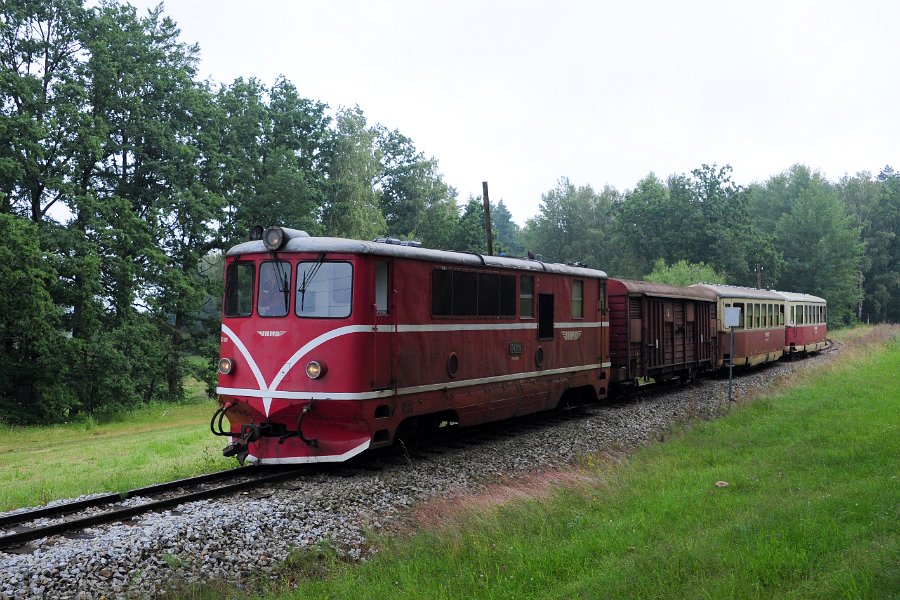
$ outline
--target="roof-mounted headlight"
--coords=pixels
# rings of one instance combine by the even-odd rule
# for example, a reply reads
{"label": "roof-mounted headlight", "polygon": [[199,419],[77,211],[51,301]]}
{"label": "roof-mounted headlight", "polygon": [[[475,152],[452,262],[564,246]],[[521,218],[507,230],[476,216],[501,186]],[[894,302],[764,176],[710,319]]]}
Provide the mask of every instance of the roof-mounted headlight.
{"label": "roof-mounted headlight", "polygon": [[266,248],[271,251],[276,251],[282,248],[287,239],[284,231],[281,227],[273,226],[265,230],[263,240]]}
{"label": "roof-mounted headlight", "polygon": [[271,226],[265,230],[262,238],[265,246],[268,250],[273,252],[279,250],[284,247],[289,239],[304,237],[309,237],[309,234],[304,231],[277,226]]}

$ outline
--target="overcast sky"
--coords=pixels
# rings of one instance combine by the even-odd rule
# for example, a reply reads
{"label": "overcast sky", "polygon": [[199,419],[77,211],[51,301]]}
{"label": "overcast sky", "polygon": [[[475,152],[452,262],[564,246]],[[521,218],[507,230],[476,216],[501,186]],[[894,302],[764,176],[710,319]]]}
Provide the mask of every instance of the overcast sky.
{"label": "overcast sky", "polygon": [[[239,76],[257,78],[269,87],[280,74],[294,83],[302,95],[336,107],[359,105],[371,123],[380,123],[411,138],[422,153],[437,158],[446,181],[458,189],[461,201],[481,193],[481,181],[489,180],[491,200],[504,200],[519,223],[537,213],[541,195],[554,188],[561,175],[598,189],[608,184],[624,191],[652,171],[661,177],[688,172],[704,163],[732,164],[736,183],[761,182],[797,163],[807,164],[832,180],[864,170],[876,173],[888,163],[900,170],[900,2],[884,1],[611,2],[607,1],[380,1],[166,0],[165,11],[181,28],[183,41],[200,45],[200,77],[227,84]],[[155,0],[131,1],[143,13]]]}

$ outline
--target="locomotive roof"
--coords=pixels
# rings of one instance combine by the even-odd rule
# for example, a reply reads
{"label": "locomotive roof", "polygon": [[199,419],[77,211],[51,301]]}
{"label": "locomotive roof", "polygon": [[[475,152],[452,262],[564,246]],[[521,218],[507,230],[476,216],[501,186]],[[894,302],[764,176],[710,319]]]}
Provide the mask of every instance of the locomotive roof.
{"label": "locomotive roof", "polygon": [[701,288],[687,287],[683,287],[659,283],[631,280],[615,279],[609,281],[614,281],[622,284],[629,293],[637,293],[661,297],[682,298],[697,299],[709,301],[716,301],[716,295],[714,291]]}
{"label": "locomotive roof", "polygon": [[789,302],[795,302],[818,303],[826,304],[828,302],[823,298],[808,294],[803,293],[789,292],[777,291],[777,293],[784,297],[785,300]]}
{"label": "locomotive roof", "polygon": [[710,290],[717,294],[719,297],[728,298],[744,298],[766,300],[773,300],[784,301],[785,299],[781,294],[773,291],[746,287],[714,284],[708,284],[703,283],[691,285],[692,287]]}
{"label": "locomotive roof", "polygon": [[[310,237],[292,237],[279,252],[341,253],[384,256],[474,267],[490,267],[543,272],[597,278],[606,278],[607,274],[600,270],[528,259],[483,255],[475,253],[449,251],[332,237]],[[235,256],[256,253],[269,253],[262,240],[253,240],[236,245],[228,250],[227,256]]]}

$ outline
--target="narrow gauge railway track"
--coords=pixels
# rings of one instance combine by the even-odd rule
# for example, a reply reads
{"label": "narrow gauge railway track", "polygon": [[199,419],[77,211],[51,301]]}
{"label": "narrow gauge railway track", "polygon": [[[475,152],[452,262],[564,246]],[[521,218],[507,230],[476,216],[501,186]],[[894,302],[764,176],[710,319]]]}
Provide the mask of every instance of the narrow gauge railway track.
{"label": "narrow gauge railway track", "polygon": [[[56,505],[18,512],[0,517],[0,551],[19,548],[32,541],[55,535],[76,532],[90,527],[126,520],[141,514],[162,510],[190,502],[224,496],[270,484],[281,482],[312,472],[308,466],[301,468],[272,468],[246,467],[158,484],[120,493],[113,493]],[[65,519],[46,525],[27,525],[43,519],[56,519],[104,506],[112,506],[108,511]],[[159,499],[132,506],[113,506],[118,503],[130,498],[151,498],[170,493],[177,492]],[[243,480],[221,485],[211,485],[236,478]]]}
{"label": "narrow gauge railway track", "polygon": [[[447,432],[355,458],[345,463],[325,463],[295,466],[291,468],[268,466],[250,466],[163,483],[118,493],[111,493],[80,500],[0,516],[0,551],[29,551],[27,543],[57,535],[74,534],[90,527],[124,521],[139,515],[171,508],[189,502],[220,497],[322,472],[341,477],[353,476],[360,472],[396,468],[417,460],[427,460],[428,455],[437,455],[515,436],[524,430],[545,427],[576,417],[571,409],[546,412],[465,429],[450,428]],[[132,498],[150,498],[162,495],[166,497],[132,506],[114,506],[120,502]],[[108,506],[111,510],[70,518],[62,517]],[[34,522],[52,518],[53,523],[38,526]],[[213,485],[236,478],[243,478],[238,482]]]}

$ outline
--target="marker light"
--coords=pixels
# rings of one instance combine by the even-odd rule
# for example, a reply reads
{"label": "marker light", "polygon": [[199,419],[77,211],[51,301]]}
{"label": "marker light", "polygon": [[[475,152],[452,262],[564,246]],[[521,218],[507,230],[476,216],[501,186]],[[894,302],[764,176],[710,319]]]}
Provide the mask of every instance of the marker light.
{"label": "marker light", "polygon": [[234,363],[232,359],[228,358],[221,358],[218,363],[218,372],[224,375],[228,375],[232,373],[234,368]]}
{"label": "marker light", "polygon": [[326,374],[326,368],[324,364],[317,361],[310,361],[306,366],[306,372],[307,376],[311,379],[316,379],[320,378]]}

